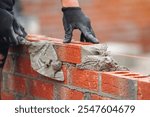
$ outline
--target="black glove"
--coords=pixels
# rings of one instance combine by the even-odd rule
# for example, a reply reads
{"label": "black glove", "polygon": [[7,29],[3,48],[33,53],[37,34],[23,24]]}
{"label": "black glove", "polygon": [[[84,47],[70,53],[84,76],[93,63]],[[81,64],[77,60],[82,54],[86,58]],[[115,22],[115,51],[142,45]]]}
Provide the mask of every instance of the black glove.
{"label": "black glove", "polygon": [[13,9],[14,3],[15,5],[15,0],[0,0],[0,8],[8,11],[12,11]]}
{"label": "black glove", "polygon": [[92,42],[93,43],[98,44],[99,42],[96,38],[92,28],[91,25],[89,18],[86,16],[84,14],[81,10],[81,8],[77,7],[70,7],[66,8],[62,8],[63,14],[64,12],[63,21],[65,32],[65,36],[64,43],[70,43],[72,38],[72,34],[74,29],[78,29],[82,32],[81,34],[80,41],[84,42],[84,41],[88,42]]}
{"label": "black glove", "polygon": [[3,9],[0,9],[0,43],[2,43],[10,45],[17,45],[22,44],[23,40],[25,40],[25,38],[27,34],[24,29],[17,21],[11,12],[8,11]]}

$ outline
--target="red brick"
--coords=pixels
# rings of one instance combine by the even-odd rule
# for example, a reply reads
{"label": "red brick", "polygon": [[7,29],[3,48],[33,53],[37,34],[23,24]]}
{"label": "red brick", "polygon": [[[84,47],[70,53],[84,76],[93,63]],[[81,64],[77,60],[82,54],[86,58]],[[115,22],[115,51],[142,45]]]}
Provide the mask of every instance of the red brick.
{"label": "red brick", "polygon": [[3,71],[8,72],[9,72],[13,71],[14,67],[14,60],[12,56],[10,55],[8,55],[4,66]]}
{"label": "red brick", "polygon": [[10,91],[11,90],[24,94],[26,94],[27,89],[26,88],[26,80],[24,78],[20,77],[14,75],[13,77],[13,75],[9,75],[7,81],[7,87]]}
{"label": "red brick", "polygon": [[8,92],[2,92],[1,95],[1,99],[4,100],[14,100],[15,98],[15,97],[12,93]]}
{"label": "red brick", "polygon": [[28,49],[28,47],[24,45],[18,45],[20,46],[11,47],[9,48],[9,52],[13,53],[17,53],[25,55],[25,54],[29,54]]}
{"label": "red brick", "polygon": [[62,68],[62,69],[64,76],[64,84],[67,84],[68,82],[68,71],[67,66],[63,65]]}
{"label": "red brick", "polygon": [[84,99],[84,94],[82,92],[75,90],[64,87],[63,86],[60,90],[60,92],[59,92],[61,100],[80,100]]}
{"label": "red brick", "polygon": [[150,87],[150,78],[143,78],[145,79],[140,79],[138,82],[138,99],[141,100],[150,100],[150,89],[149,91]]}
{"label": "red brick", "polygon": [[72,68],[70,71],[70,76],[72,83],[73,86],[76,86],[81,88],[85,88],[91,90],[98,91],[98,79],[99,75],[98,72],[87,70],[81,70],[76,68]]}
{"label": "red brick", "polygon": [[125,72],[123,77],[123,75],[122,73],[120,74],[119,72],[119,74],[116,72],[117,73],[113,72],[104,72],[106,73],[102,73],[102,75],[101,88],[102,92],[110,94],[124,98],[128,99],[132,98],[130,99],[135,99],[136,97],[136,82],[135,80],[137,79],[134,79],[130,76],[125,76],[126,75],[128,74]]}
{"label": "red brick", "polygon": [[94,94],[91,95],[91,100],[111,100],[111,99],[107,97],[104,97]]}
{"label": "red brick", "polygon": [[32,80],[34,81],[31,81],[30,87],[30,91],[31,95],[38,98],[47,99],[53,99],[53,84],[44,82],[45,81],[36,80]]}
{"label": "red brick", "polygon": [[29,56],[18,56],[16,62],[16,66],[15,71],[22,74],[35,77],[35,78],[38,77],[39,74],[35,71],[32,69]]}
{"label": "red brick", "polygon": [[81,61],[81,45],[79,44],[62,44],[64,45],[59,44],[61,45],[56,45],[55,48],[56,48],[57,54],[59,58],[59,60],[66,62],[73,63],[80,63]]}

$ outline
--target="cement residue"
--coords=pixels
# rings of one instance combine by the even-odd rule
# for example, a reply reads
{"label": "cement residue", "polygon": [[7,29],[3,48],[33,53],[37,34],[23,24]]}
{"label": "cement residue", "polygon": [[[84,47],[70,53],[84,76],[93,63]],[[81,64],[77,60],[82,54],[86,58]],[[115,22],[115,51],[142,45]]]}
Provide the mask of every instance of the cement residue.
{"label": "cement residue", "polygon": [[29,46],[30,59],[32,68],[40,74],[53,79],[57,80],[62,81],[64,80],[64,76],[62,70],[61,71],[62,66],[62,62],[58,60],[58,57],[53,46],[53,44],[48,41],[41,41],[37,42],[32,42]]}
{"label": "cement residue", "polygon": [[[58,60],[58,57],[53,44],[48,41],[41,41],[37,42],[32,42],[29,44],[28,44],[30,56],[31,64],[32,68],[40,74],[51,78],[56,80],[63,81],[64,79],[64,75],[61,68],[63,64],[71,65],[70,63],[66,63]],[[120,71],[129,70],[125,67],[123,67],[118,64],[113,58],[110,53],[110,52],[107,51],[107,45],[103,44],[95,44],[91,45],[84,45],[80,48],[82,48],[82,56],[81,54],[82,62],[79,64],[72,64],[76,67],[80,69],[84,69],[100,71]]]}
{"label": "cement residue", "polygon": [[100,45],[99,43],[98,45],[91,47],[82,48],[84,49],[83,51],[87,54],[83,54],[86,56],[84,56],[81,64],[77,64],[76,67],[80,69],[94,70],[99,71],[124,71],[128,70],[128,68],[120,66],[113,58],[111,55],[111,53],[107,51],[107,45],[103,44]]}

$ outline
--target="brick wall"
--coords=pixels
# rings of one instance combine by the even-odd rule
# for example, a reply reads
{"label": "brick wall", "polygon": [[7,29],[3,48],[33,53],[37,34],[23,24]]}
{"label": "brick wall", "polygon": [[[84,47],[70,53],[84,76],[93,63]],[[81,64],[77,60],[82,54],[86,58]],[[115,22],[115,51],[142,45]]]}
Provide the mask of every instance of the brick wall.
{"label": "brick wall", "polygon": [[[98,38],[102,41],[115,41],[140,43],[143,48],[144,51],[150,51],[149,42],[150,44],[150,13],[149,15],[150,7],[150,0],[96,0],[85,0],[79,0],[82,7],[84,11],[90,18],[96,34]],[[39,23],[41,27],[41,33],[52,37],[63,38],[64,34],[62,23],[61,19],[62,19],[61,7],[60,0],[21,0],[23,8],[23,14],[26,16],[34,16],[38,18],[39,19]],[[77,30],[74,35],[74,39],[78,39],[79,33]]]}
{"label": "brick wall", "polygon": [[[76,68],[74,64],[82,62],[81,61],[82,56],[81,51],[81,47],[88,43],[77,43],[63,44],[61,40],[54,39],[50,41],[54,41],[56,48],[57,55],[58,53],[59,60],[64,62],[62,69],[64,73],[65,81],[61,82],[53,80],[49,78],[43,76],[34,71],[31,67],[30,62],[28,50],[26,46],[19,46],[15,48],[11,48],[4,68],[3,74],[4,74],[2,90],[2,99],[35,99],[62,100],[87,100],[85,99],[95,100],[128,99],[150,99],[150,90],[148,90],[150,87],[150,77],[146,76],[142,76],[141,74],[125,71],[107,72],[102,72],[87,70],[81,70]],[[74,54],[75,51],[77,55]]]}

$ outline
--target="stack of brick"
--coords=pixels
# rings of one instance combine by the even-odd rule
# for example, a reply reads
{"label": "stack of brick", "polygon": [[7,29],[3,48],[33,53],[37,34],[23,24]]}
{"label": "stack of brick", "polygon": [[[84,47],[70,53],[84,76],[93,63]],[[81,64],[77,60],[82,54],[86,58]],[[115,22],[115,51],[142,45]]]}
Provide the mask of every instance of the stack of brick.
{"label": "stack of brick", "polygon": [[65,63],[62,67],[63,72],[65,80],[60,82],[43,76],[34,71],[31,67],[30,56],[28,52],[28,48],[25,46],[20,46],[15,48],[11,48],[9,52],[7,60],[5,65],[3,75],[4,73],[3,83],[2,94],[2,99],[36,99],[59,100],[87,100],[85,99],[94,100],[104,100],[109,99],[107,100],[118,99],[150,99],[150,90],[148,90],[150,87],[150,77],[128,71],[103,72],[96,71],[90,70],[82,70],[75,67],[75,64],[82,62],[82,47],[90,43],[84,43],[76,42],[68,44],[63,44],[62,41],[63,40],[55,39],[50,40],[54,43],[59,60]]}

